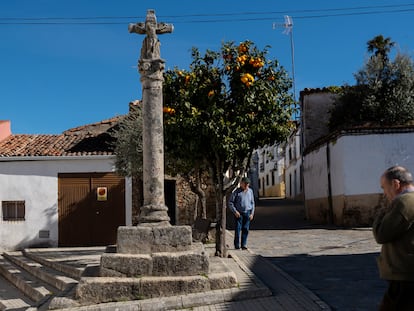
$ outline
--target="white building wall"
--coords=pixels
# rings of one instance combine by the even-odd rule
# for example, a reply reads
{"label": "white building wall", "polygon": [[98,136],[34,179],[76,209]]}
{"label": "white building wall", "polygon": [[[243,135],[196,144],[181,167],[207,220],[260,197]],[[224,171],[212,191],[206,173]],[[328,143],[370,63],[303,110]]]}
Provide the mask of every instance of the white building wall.
{"label": "white building wall", "polygon": [[329,196],[328,195],[328,174],[326,162],[326,145],[323,145],[318,149],[307,154],[304,160],[303,166],[304,172],[305,196],[306,200]]}
{"label": "white building wall", "polygon": [[[286,193],[286,197],[291,199],[298,198],[302,197],[302,192],[303,190],[301,185],[302,183],[301,169],[302,159],[300,143],[301,139],[301,132],[299,128],[294,134],[289,137],[287,145],[285,151],[285,169]],[[291,152],[291,157],[289,156]]]}
{"label": "white building wall", "polygon": [[[340,195],[345,193],[346,186],[345,178],[354,172],[354,166],[349,166],[350,163],[347,162],[347,157],[346,150],[351,150],[349,145],[346,145],[346,140],[342,139],[343,137],[332,143],[331,141],[329,144],[330,163],[331,185],[331,189],[332,195]],[[325,157],[325,161],[327,162],[327,157]]]}
{"label": "white building wall", "polygon": [[[380,177],[387,168],[394,165],[401,165],[406,167],[414,173],[414,144],[408,143],[414,141],[414,133],[392,133],[385,134],[348,135],[339,137],[329,143],[330,160],[331,192],[334,218],[339,224],[352,223],[352,219],[346,220],[345,217],[353,217],[351,213],[358,214],[361,222],[368,223],[378,207],[382,192],[380,185]],[[305,155],[304,162],[305,204],[307,208],[307,214],[317,218],[323,216],[320,211],[314,211],[323,207],[329,210],[329,188],[328,177],[327,144],[322,145]]]}
{"label": "white building wall", "polygon": [[260,185],[258,193],[260,197],[285,196],[285,187],[284,183],[285,175],[285,169],[284,148],[279,144],[274,144],[276,145],[262,147],[256,150],[257,154],[258,154],[259,170],[258,176],[260,181]]}
{"label": "white building wall", "polygon": [[[0,250],[19,248],[35,245],[48,244],[56,247],[58,243],[58,173],[75,173],[114,172],[113,159],[108,157],[90,159],[86,157],[76,158],[60,158],[52,160],[37,160],[33,158],[29,161],[20,160],[14,161],[7,159],[0,159],[0,201],[25,201],[25,221],[4,221],[1,214],[0,221]],[[132,224],[132,205],[131,198],[132,188],[130,180],[126,179],[125,191],[126,201],[126,224]],[[49,239],[39,238],[39,230],[49,230]]]}
{"label": "white building wall", "polygon": [[354,136],[347,136],[340,138],[344,146],[344,150],[348,151],[344,159],[344,166],[353,169],[348,169],[346,174],[344,182],[346,186],[343,193],[352,195],[357,194],[378,193],[382,192],[379,183],[380,177],[384,170],[394,165],[401,165],[406,167],[412,172],[414,172],[414,144],[408,142],[414,142],[414,133],[396,133],[391,134],[382,134]]}

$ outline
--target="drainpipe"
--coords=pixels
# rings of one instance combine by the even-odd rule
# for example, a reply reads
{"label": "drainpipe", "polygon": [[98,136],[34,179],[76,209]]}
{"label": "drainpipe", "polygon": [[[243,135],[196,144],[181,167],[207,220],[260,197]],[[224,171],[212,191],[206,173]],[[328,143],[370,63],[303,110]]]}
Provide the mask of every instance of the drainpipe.
{"label": "drainpipe", "polygon": [[327,142],[326,151],[327,163],[327,167],[328,187],[328,218],[329,224],[333,224],[334,222],[333,204],[332,199],[332,191],[331,178],[330,151],[329,142]]}

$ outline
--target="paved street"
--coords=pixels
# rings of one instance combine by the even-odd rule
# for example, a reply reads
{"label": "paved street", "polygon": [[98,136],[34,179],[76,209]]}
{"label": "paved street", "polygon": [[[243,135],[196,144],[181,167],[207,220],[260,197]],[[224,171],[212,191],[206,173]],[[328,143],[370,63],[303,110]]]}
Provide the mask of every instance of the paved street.
{"label": "paved street", "polygon": [[[377,305],[386,287],[386,283],[379,278],[375,259],[380,249],[373,238],[371,228],[362,228],[346,229],[327,226],[319,226],[311,224],[305,220],[305,214],[303,206],[297,202],[273,199],[262,199],[258,206],[249,239],[249,250],[254,253],[262,255],[268,260],[282,269],[317,295],[335,310],[377,310]],[[233,228],[231,217],[228,221],[229,230]],[[232,245],[231,237],[228,237],[227,244]]]}

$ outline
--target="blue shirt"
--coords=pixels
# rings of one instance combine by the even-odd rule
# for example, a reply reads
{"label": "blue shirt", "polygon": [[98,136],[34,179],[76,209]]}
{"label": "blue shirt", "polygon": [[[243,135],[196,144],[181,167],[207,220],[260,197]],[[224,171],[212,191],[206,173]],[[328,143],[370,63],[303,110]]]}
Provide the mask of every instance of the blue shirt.
{"label": "blue shirt", "polygon": [[253,215],[254,213],[255,206],[254,201],[254,195],[252,189],[248,188],[245,192],[242,188],[237,188],[232,194],[229,201],[229,207],[232,212],[235,213],[236,211],[241,212],[251,212]]}

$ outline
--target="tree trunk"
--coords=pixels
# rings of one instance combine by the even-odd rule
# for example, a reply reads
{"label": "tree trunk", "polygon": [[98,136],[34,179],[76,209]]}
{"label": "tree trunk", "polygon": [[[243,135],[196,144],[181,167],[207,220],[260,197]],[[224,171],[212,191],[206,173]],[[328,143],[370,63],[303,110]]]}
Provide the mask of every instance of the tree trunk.
{"label": "tree trunk", "polygon": [[223,194],[223,187],[224,187],[222,174],[221,161],[217,160],[216,163],[216,169],[213,175],[216,187],[215,189],[216,207],[216,222],[217,220],[216,229],[216,250],[215,255],[218,256],[223,257],[227,256],[227,252],[225,239],[226,235],[226,205],[224,201],[225,197]]}
{"label": "tree trunk", "polygon": [[216,194],[216,218],[217,222],[216,227],[216,251],[215,255],[220,257],[224,257],[227,253],[225,245],[225,230],[226,222],[225,215],[226,217],[225,207],[223,204],[223,196],[221,191],[217,191]]}
{"label": "tree trunk", "polygon": [[206,197],[204,194],[204,196],[201,200],[201,215],[202,219],[207,219],[207,204]]}
{"label": "tree trunk", "polygon": [[196,199],[194,211],[194,215],[193,220],[195,221],[197,218],[199,214],[198,211],[199,196],[197,194]]}
{"label": "tree trunk", "polygon": [[[205,191],[201,188],[202,183],[201,176],[202,173],[200,169],[196,169],[195,172],[195,181],[190,177],[192,176],[187,176],[187,179],[189,183],[191,189],[197,196],[200,201],[201,205],[201,215],[202,219],[206,219],[206,196]],[[198,208],[198,200],[195,208],[196,212],[197,213],[194,214],[199,215],[197,208]]]}
{"label": "tree trunk", "polygon": [[226,236],[226,196],[222,196],[222,210],[221,225],[222,229],[221,236],[221,252],[222,256],[220,257],[226,258],[227,256]]}

